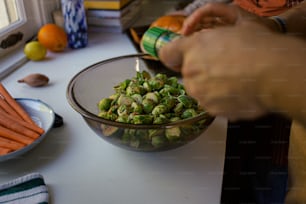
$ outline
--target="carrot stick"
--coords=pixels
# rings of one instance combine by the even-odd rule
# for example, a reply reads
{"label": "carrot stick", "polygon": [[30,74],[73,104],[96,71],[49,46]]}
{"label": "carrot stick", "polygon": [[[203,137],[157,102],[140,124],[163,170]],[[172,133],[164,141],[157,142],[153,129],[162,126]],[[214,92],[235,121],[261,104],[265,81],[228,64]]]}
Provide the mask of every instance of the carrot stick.
{"label": "carrot stick", "polygon": [[1,109],[2,109],[6,112],[14,116],[14,117],[22,119],[20,115],[10,106],[4,98],[5,97],[1,97],[0,95],[0,105]]}
{"label": "carrot stick", "polygon": [[29,115],[18,103],[10,94],[3,85],[4,84],[0,83],[0,93],[12,108],[26,121],[30,123],[34,124],[34,122]]}
{"label": "carrot stick", "polygon": [[31,138],[19,133],[13,131],[5,127],[1,126],[0,127],[0,136],[4,137],[8,139],[12,139],[13,140],[27,145],[32,143],[35,140]]}
{"label": "carrot stick", "polygon": [[2,127],[7,127],[7,128],[19,133],[23,134],[34,139],[36,139],[41,135],[36,132],[32,131],[34,130],[29,129],[26,127],[15,121],[10,119],[11,118],[6,117],[7,114],[0,113],[0,125],[4,126]]}
{"label": "carrot stick", "polygon": [[5,119],[5,120],[11,123],[16,123],[21,125],[39,134],[40,135],[44,133],[45,132],[44,129],[35,124],[31,124],[22,120],[23,119],[18,119],[13,116],[12,116],[7,113],[2,109],[0,107],[0,117],[6,118]]}
{"label": "carrot stick", "polygon": [[1,147],[0,148],[0,156],[2,156],[10,152],[11,150],[7,148]]}
{"label": "carrot stick", "polygon": [[17,142],[13,140],[8,139],[0,136],[0,148],[6,148],[12,150],[17,150],[23,148],[25,145],[21,143]]}
{"label": "carrot stick", "polygon": [[34,139],[37,139],[40,135],[36,132],[33,131],[16,122],[11,120],[3,114],[0,114],[0,125],[18,133],[24,134],[25,135]]}

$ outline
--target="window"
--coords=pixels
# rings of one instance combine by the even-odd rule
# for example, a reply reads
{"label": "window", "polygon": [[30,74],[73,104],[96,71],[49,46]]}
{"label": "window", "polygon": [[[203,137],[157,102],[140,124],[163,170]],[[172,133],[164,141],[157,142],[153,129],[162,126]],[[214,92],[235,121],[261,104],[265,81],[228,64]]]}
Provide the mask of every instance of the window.
{"label": "window", "polygon": [[14,0],[9,0],[11,1],[6,0],[2,0],[1,2],[0,0],[0,20],[1,18],[0,25],[0,29],[4,29],[4,28],[12,23],[17,21],[18,19],[18,14],[16,6],[16,1]]}
{"label": "window", "polygon": [[40,23],[36,17],[39,17],[38,13],[34,10],[38,7],[32,6],[35,1],[31,0],[33,2],[31,3],[27,0],[0,0],[0,4],[1,9],[0,13],[1,19],[0,40],[1,44],[0,56],[4,55],[17,48],[19,44],[24,44],[24,42],[28,40],[35,35],[35,32]]}
{"label": "window", "polygon": [[52,22],[52,13],[59,5],[59,0],[0,0],[0,77],[11,67],[25,60],[22,50],[25,43],[35,37],[36,33],[41,25],[48,22]]}

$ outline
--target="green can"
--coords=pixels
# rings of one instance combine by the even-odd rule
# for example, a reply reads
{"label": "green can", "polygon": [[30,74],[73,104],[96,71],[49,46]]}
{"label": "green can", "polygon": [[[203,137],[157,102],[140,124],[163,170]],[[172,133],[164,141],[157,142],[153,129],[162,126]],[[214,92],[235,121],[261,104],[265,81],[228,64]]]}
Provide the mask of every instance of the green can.
{"label": "green can", "polygon": [[151,55],[156,58],[158,58],[158,52],[163,46],[169,42],[173,41],[173,40],[181,37],[181,35],[179,34],[160,27],[151,27],[145,32],[142,38],[141,45],[144,52]]}

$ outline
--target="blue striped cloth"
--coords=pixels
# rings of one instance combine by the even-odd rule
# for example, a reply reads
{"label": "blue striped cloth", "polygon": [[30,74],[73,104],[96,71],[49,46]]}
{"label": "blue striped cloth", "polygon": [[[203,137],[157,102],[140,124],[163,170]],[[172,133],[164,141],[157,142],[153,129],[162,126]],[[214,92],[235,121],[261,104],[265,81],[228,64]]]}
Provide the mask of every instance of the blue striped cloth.
{"label": "blue striped cloth", "polygon": [[42,175],[38,173],[31,173],[18,178],[17,178],[6,183],[0,184],[0,204],[48,204],[49,200],[49,196],[47,187],[45,183]]}

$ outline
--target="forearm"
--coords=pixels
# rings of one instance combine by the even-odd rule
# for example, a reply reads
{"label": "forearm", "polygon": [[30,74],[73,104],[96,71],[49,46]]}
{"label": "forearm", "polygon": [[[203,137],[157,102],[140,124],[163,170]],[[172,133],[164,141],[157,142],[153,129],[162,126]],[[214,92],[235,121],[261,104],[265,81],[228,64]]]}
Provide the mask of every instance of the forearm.
{"label": "forearm", "polygon": [[[285,32],[290,35],[301,37],[306,39],[306,2],[304,1],[298,5],[279,15],[277,16],[280,17],[280,21],[278,21],[272,17],[267,18],[268,22],[266,22],[275,28],[273,29],[275,29],[281,32]],[[275,23],[274,24],[274,25],[271,24]]]}
{"label": "forearm", "polygon": [[[265,25],[275,32],[285,33],[292,36],[301,37],[306,39],[306,1],[305,1],[297,5],[282,13],[277,16],[265,17],[258,16],[252,13],[250,13],[241,8],[240,9],[240,13],[242,14],[242,18],[245,19],[257,20]],[[238,5],[235,6],[239,7]],[[232,4],[235,5],[235,3]]]}
{"label": "forearm", "polygon": [[290,9],[286,12],[280,15],[279,16],[285,20],[288,33],[306,38],[306,2],[303,2],[297,6]]}
{"label": "forearm", "polygon": [[186,16],[188,16],[194,12],[195,10],[204,5],[208,3],[215,2],[224,3],[228,3],[232,1],[233,0],[196,0],[194,1],[185,7],[183,10]]}

